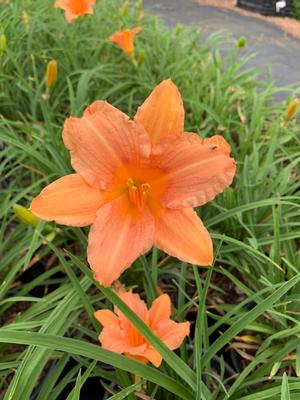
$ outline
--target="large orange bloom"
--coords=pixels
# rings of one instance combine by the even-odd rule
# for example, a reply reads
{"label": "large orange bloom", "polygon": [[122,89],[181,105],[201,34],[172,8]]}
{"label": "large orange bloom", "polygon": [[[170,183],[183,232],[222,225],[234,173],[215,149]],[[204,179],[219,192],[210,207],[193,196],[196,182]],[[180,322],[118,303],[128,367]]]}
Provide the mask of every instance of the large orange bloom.
{"label": "large orange bloom", "polygon": [[142,28],[138,26],[130,30],[127,29],[122,31],[119,31],[108,37],[108,40],[117,44],[128,56],[132,57],[134,54],[134,39],[135,35],[141,32]]}
{"label": "large orange bloom", "polygon": [[[145,363],[149,361],[158,368],[162,361],[162,357],[146,340],[134,326],[120,311],[116,306],[113,312],[107,309],[96,311],[95,316],[104,327],[99,336],[99,340],[103,348],[118,353],[122,353],[141,362]],[[127,292],[123,291],[118,293],[119,296],[148,326],[172,351],[179,347],[186,336],[189,335],[190,326],[189,322],[177,323],[170,319],[171,311],[171,304],[169,296],[166,294],[160,295],[153,303],[149,311],[145,303],[137,294],[133,294],[131,291]]]}
{"label": "large orange bloom", "polygon": [[229,156],[230,146],[222,137],[218,136],[202,140],[195,134],[184,132],[184,110],[180,94],[177,88],[169,79],[157,86],[137,112],[134,121],[105,101],[97,101],[87,108],[81,118],[70,118],[66,120],[63,132],[63,141],[71,155],[71,162],[76,173],[60,178],[45,188],[32,202],[31,211],[42,219],[72,226],[84,226],[92,224],[89,236],[88,253],[88,261],[94,272],[95,280],[108,287],[137,257],[146,252],[154,245],[173,256],[190,263],[205,266],[211,265],[213,256],[212,243],[209,234],[192,208],[203,204],[211,200],[232,182],[235,172],[235,161]]}
{"label": "large orange bloom", "polygon": [[65,10],[65,17],[68,23],[72,22],[75,19],[83,15],[88,14],[92,14],[94,13],[93,8],[96,2],[96,0],[56,0],[55,4],[55,8],[60,8],[64,10]]}

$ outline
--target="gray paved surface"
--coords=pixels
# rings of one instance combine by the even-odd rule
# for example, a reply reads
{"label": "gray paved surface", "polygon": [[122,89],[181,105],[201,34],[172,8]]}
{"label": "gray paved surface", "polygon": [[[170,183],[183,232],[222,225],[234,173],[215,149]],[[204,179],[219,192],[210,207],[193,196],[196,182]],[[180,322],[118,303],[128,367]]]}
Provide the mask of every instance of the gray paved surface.
{"label": "gray paved surface", "polygon": [[257,66],[262,72],[264,77],[268,79],[269,75],[269,70],[268,66],[272,65],[272,80],[279,86],[290,84],[296,84],[300,86],[300,40],[296,40],[282,32],[277,26],[256,18],[244,16],[227,9],[223,9],[201,5],[193,0],[143,0],[145,9],[155,15],[161,16],[167,25],[173,26],[179,23],[187,25],[193,24],[202,28],[204,38],[215,31],[226,30],[235,38],[246,36],[249,45],[243,54],[256,52],[257,56],[248,62],[247,66]]}

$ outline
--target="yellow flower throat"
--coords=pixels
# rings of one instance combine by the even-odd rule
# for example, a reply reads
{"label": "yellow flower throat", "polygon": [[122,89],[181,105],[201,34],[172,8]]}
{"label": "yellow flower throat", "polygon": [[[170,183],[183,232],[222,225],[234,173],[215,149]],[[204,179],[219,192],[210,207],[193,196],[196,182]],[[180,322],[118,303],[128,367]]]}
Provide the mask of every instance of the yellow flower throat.
{"label": "yellow flower throat", "polygon": [[128,178],[127,183],[129,200],[141,211],[144,207],[146,203],[150,186],[150,184],[146,183],[139,184],[135,183],[133,179],[132,178]]}

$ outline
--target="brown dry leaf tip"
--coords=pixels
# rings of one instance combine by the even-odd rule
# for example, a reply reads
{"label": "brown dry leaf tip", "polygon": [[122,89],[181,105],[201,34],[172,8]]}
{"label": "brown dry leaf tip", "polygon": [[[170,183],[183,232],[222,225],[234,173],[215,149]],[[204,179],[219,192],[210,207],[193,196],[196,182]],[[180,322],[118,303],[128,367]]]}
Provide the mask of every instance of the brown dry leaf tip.
{"label": "brown dry leaf tip", "polygon": [[235,338],[236,340],[251,344],[252,343],[260,344],[262,341],[261,339],[254,336],[249,335],[245,335],[243,336],[235,336]]}
{"label": "brown dry leaf tip", "polygon": [[286,356],[282,359],[285,360],[295,360],[296,358],[296,354],[291,354]]}
{"label": "brown dry leaf tip", "polygon": [[240,99],[238,99],[237,104],[237,110],[240,120],[242,124],[246,124],[247,123],[247,119],[245,115],[242,111]]}
{"label": "brown dry leaf tip", "polygon": [[255,357],[242,350],[237,347],[232,346],[233,349],[244,359],[248,361],[252,361],[254,358]]}
{"label": "brown dry leaf tip", "polygon": [[36,168],[24,163],[20,163],[20,166],[38,174],[42,176],[45,176],[45,173],[41,171]]}
{"label": "brown dry leaf tip", "polygon": [[162,295],[163,293],[163,292],[159,286],[156,286],[156,292],[158,295]]}
{"label": "brown dry leaf tip", "polygon": [[39,254],[36,255],[31,259],[29,264],[29,268],[31,267],[41,260],[41,258]]}
{"label": "brown dry leaf tip", "polygon": [[113,283],[113,287],[112,285],[114,291],[117,292],[124,292],[125,290],[124,285],[118,280],[117,280]]}
{"label": "brown dry leaf tip", "polygon": [[236,342],[229,344],[229,348],[239,349],[254,350],[258,349],[259,347],[259,345],[257,344],[253,344],[237,342]]}

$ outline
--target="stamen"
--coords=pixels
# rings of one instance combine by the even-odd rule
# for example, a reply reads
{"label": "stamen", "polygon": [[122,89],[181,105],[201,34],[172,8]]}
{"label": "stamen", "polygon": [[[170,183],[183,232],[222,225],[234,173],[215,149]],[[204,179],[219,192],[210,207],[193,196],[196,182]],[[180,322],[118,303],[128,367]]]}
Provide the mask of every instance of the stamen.
{"label": "stamen", "polygon": [[150,184],[146,183],[143,183],[141,186],[141,187],[143,194],[147,194],[147,192],[148,192],[150,188]]}
{"label": "stamen", "polygon": [[128,178],[127,182],[127,186],[130,188],[130,187],[135,186],[134,183],[133,179],[132,178]]}
{"label": "stamen", "polygon": [[136,184],[132,178],[128,178],[127,183],[129,199],[136,206],[137,206],[140,211],[144,208],[145,205],[147,200],[148,194],[150,188],[150,184],[146,183],[140,184],[141,185]]}

